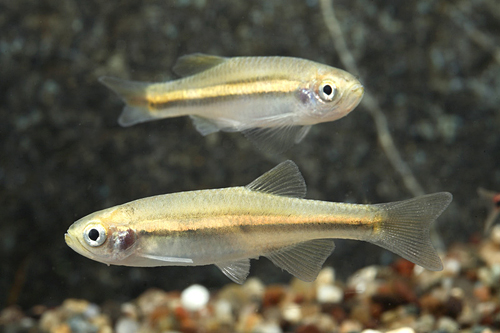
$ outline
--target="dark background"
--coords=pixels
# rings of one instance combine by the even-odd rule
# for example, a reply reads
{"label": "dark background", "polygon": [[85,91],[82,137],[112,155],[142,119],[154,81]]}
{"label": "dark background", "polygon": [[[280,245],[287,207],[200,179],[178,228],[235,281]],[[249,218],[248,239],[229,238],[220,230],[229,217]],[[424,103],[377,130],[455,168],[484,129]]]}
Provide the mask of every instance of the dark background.
{"label": "dark background", "polygon": [[[101,304],[105,299],[128,300],[152,286],[170,290],[198,283],[214,288],[229,282],[214,266],[149,268],[109,267],[80,256],[65,245],[63,235],[72,222],[91,212],[146,196],[188,190],[217,188],[246,184],[287,157],[299,164],[308,185],[308,198],[335,201],[374,203],[406,199],[411,195],[379,146],[373,120],[363,105],[340,121],[317,125],[302,143],[282,156],[266,156],[256,150],[241,134],[220,133],[202,137],[187,118],[166,119],[122,129],[116,122],[124,103],[96,80],[102,74],[143,81],[163,81],[176,78],[170,70],[178,56],[196,52],[227,56],[246,55],[250,56],[279,55],[305,58],[343,68],[322,17],[320,4],[316,0],[256,1],[180,1],[7,0],[0,3],[0,307],[17,302],[25,309],[37,304],[54,305],[69,297],[82,297]],[[469,241],[472,235],[480,235],[486,212],[475,191],[478,186],[500,190],[499,149],[500,48],[500,5],[497,0],[471,1],[407,1],[337,0],[334,8],[348,45],[358,65],[365,90],[376,97],[388,121],[396,146],[426,192],[451,191],[455,200],[437,223],[445,244]],[[388,264],[396,257],[371,245],[350,241],[337,241],[337,249],[326,263],[333,266],[342,278],[367,264]],[[264,259],[253,261],[251,275],[260,277],[266,283],[287,281],[291,276]]]}

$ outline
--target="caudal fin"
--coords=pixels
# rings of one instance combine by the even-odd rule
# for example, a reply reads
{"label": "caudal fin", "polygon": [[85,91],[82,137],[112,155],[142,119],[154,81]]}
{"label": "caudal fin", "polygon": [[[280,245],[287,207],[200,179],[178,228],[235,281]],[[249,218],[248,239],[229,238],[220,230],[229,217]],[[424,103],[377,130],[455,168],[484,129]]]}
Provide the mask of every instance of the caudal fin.
{"label": "caudal fin", "polygon": [[103,76],[98,79],[99,81],[112,90],[126,103],[122,113],[117,122],[122,126],[127,127],[135,124],[152,120],[157,119],[149,110],[146,98],[146,89],[150,83],[137,82],[124,80],[112,77]]}
{"label": "caudal fin", "polygon": [[389,250],[412,262],[429,270],[436,271],[442,270],[442,263],[431,243],[429,234],[431,223],[435,221],[440,214],[445,210],[452,200],[452,195],[447,192],[441,192],[422,196],[403,201],[374,205],[384,209],[387,214],[387,218],[382,221],[374,240],[370,240],[370,242]]}

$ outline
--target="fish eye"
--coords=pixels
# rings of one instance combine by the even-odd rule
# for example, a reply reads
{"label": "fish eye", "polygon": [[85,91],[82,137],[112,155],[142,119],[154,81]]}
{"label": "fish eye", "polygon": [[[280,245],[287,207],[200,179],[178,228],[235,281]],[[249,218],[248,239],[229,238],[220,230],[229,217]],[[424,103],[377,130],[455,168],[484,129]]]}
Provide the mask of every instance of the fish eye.
{"label": "fish eye", "polygon": [[98,225],[90,225],[86,227],[83,233],[84,238],[87,244],[88,244],[93,247],[96,247],[101,245],[105,242],[106,238],[106,231],[102,225],[96,224]]}
{"label": "fish eye", "polygon": [[335,86],[332,82],[328,81],[325,81],[320,84],[318,93],[320,97],[323,101],[329,102],[333,100],[337,94],[337,90]]}

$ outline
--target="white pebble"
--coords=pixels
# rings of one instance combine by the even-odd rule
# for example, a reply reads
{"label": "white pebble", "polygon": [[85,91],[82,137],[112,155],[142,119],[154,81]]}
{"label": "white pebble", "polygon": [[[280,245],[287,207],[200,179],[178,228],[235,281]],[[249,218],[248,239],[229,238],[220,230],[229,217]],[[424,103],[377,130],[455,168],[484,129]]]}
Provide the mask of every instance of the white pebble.
{"label": "white pebble", "polygon": [[492,264],[491,267],[491,277],[494,284],[497,284],[500,280],[500,264]]}
{"label": "white pebble", "polygon": [[181,303],[184,308],[189,311],[197,311],[205,307],[208,302],[209,298],[209,291],[204,287],[200,285],[195,284],[185,289],[181,294]]}
{"label": "white pebble", "polygon": [[283,308],[282,313],[283,318],[288,321],[294,324],[299,322],[302,316],[300,306],[297,304],[291,303],[293,304],[288,304]]}
{"label": "white pebble", "polygon": [[256,299],[260,300],[263,296],[265,291],[265,287],[263,283],[257,278],[253,277],[251,277],[244,283],[242,287],[246,294],[252,298],[252,299]]}
{"label": "white pebble", "polygon": [[334,285],[320,285],[317,289],[317,294],[316,298],[319,303],[339,303],[342,301],[343,297],[343,290],[340,288]]}
{"label": "white pebble", "polygon": [[491,239],[496,245],[500,245],[500,224],[498,224],[494,226],[491,231]]}
{"label": "white pebble", "polygon": [[459,331],[459,327],[458,323],[454,320],[448,317],[442,317],[438,320],[437,325],[437,329],[441,331],[448,332],[457,332]]}
{"label": "white pebble", "polygon": [[272,333],[281,333],[283,332],[281,328],[278,324],[274,323],[268,323],[264,322],[257,325],[253,328],[252,332]]}
{"label": "white pebble", "polygon": [[461,266],[460,262],[456,259],[452,258],[446,258],[444,261],[443,265],[444,267],[444,271],[452,275],[453,276],[455,276],[460,272]]}
{"label": "white pebble", "polygon": [[403,327],[401,328],[389,331],[386,332],[388,333],[416,333],[414,332],[416,331],[409,327]]}
{"label": "white pebble", "polygon": [[333,268],[331,267],[325,267],[320,271],[316,280],[316,284],[318,285],[329,284],[333,284],[335,280],[335,272]]}
{"label": "white pebble", "polygon": [[133,333],[138,331],[139,329],[139,325],[137,321],[133,319],[125,317],[123,317],[119,319],[118,320],[115,327],[115,332],[120,333]]}
{"label": "white pebble", "polygon": [[233,319],[232,307],[230,302],[226,300],[221,299],[216,302],[214,308],[216,317],[220,323],[232,323]]}

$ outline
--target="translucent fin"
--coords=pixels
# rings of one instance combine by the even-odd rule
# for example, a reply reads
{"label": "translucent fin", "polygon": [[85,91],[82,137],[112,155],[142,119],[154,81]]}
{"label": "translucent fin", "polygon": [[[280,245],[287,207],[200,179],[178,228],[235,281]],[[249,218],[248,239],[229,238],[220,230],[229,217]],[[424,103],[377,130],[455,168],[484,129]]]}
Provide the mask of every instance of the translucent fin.
{"label": "translucent fin", "polygon": [[295,138],[295,142],[293,143],[297,144],[299,143],[306,137],[310,130],[312,126],[313,125],[309,125],[307,126],[302,126],[300,130],[297,134]]}
{"label": "translucent fin", "polygon": [[193,260],[189,258],[170,257],[166,256],[147,254],[142,254],[141,256],[145,258],[171,263],[181,263],[192,264]]}
{"label": "translucent fin", "polygon": [[333,251],[335,247],[333,240],[329,239],[318,239],[292,245],[264,255],[268,258],[277,266],[287,271],[296,277],[306,282],[311,282],[315,280],[325,261]]}
{"label": "translucent fin", "polygon": [[387,214],[387,218],[381,222],[379,229],[376,229],[376,240],[367,240],[372,243],[378,245],[395,253],[408,260],[429,270],[434,271],[442,270],[442,263],[431,243],[429,235],[430,226],[452,201],[452,194],[445,192],[441,192],[422,196],[403,201],[374,205],[384,209]]}
{"label": "translucent fin", "polygon": [[489,212],[487,217],[484,223],[484,233],[485,235],[489,233],[492,226],[497,219],[500,214],[500,193],[495,192],[487,190],[483,188],[478,188],[477,191],[480,197],[488,203],[489,207]]}
{"label": "translucent fin", "polygon": [[103,76],[98,79],[99,81],[112,90],[126,103],[122,113],[117,121],[121,126],[126,127],[139,123],[157,119],[157,117],[153,116],[149,111],[146,98],[146,89],[150,83],[139,82],[123,80],[117,78]]}
{"label": "translucent fin", "polygon": [[218,65],[226,61],[228,59],[224,57],[210,55],[199,53],[194,54],[186,55],[179,58],[173,68],[174,73],[182,77],[196,74]]}
{"label": "translucent fin", "polygon": [[242,284],[246,279],[249,273],[250,265],[250,260],[248,258],[240,260],[231,262],[220,263],[216,263],[216,266],[229,278],[235,283]]}
{"label": "translucent fin", "polygon": [[500,214],[500,210],[497,208],[490,210],[490,211],[484,223],[484,234],[486,235],[490,232],[492,227]]}
{"label": "translucent fin", "polygon": [[276,154],[282,153],[290,148],[295,144],[300,142],[305,137],[311,126],[301,126],[281,125],[283,126],[256,128],[251,128],[243,131],[243,134],[259,149],[265,152]]}
{"label": "translucent fin", "polygon": [[272,169],[262,175],[246,186],[247,189],[275,195],[299,198],[304,198],[306,194],[306,184],[296,164],[292,160],[288,160],[281,163]]}
{"label": "translucent fin", "polygon": [[192,119],[193,123],[193,124],[198,132],[205,136],[212,133],[217,132],[220,130],[218,126],[213,122],[205,118],[200,117],[191,115],[190,118]]}

